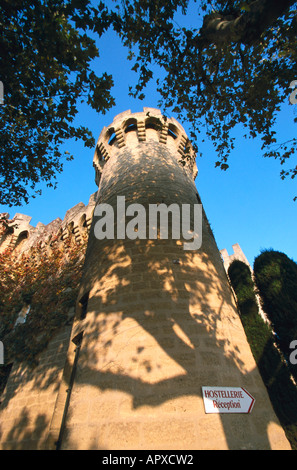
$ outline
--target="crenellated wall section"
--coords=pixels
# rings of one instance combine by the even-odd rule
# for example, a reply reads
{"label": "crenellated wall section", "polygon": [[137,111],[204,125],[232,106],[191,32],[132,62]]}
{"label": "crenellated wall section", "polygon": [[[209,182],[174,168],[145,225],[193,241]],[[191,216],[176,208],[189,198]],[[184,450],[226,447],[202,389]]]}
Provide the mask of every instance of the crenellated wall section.
{"label": "crenellated wall section", "polygon": [[138,142],[145,142],[152,140],[167,146],[173,151],[177,151],[181,164],[190,170],[193,174],[194,180],[198,173],[196,162],[196,156],[184,129],[174,118],[168,118],[162,115],[161,111],[157,109],[144,107],[142,112],[132,114],[130,110],[124,112],[116,116],[112,124],[108,127],[104,127],[98,139],[93,160],[93,164],[96,174],[95,178],[96,184],[99,184],[103,169],[107,161],[120,149],[126,146],[134,145]]}
{"label": "crenellated wall section", "polygon": [[32,217],[17,212],[12,219],[9,219],[9,213],[4,213],[0,214],[0,219],[4,219],[8,227],[6,232],[0,239],[0,253],[9,250],[17,257],[35,247],[42,252],[46,250],[50,251],[54,243],[62,244],[66,239],[71,238],[78,244],[81,243],[84,235],[89,232],[92,220],[95,205],[96,193],[91,196],[87,205],[81,202],[67,211],[63,220],[58,218],[46,225],[40,222],[35,227],[30,224]]}
{"label": "crenellated wall section", "polygon": [[[45,349],[39,354],[37,366],[32,367],[25,362],[6,363],[6,344],[4,339],[4,364],[7,371],[7,382],[4,390],[0,397],[0,449],[31,450],[50,448],[56,447],[49,438],[54,414],[58,399],[58,395],[67,358],[74,308],[73,306],[69,311],[65,311],[66,321],[51,339]],[[0,218],[5,220],[8,231],[0,239],[0,254],[8,250],[9,259],[14,257],[18,260],[23,254],[30,255],[34,249],[34,256],[46,254],[50,255],[55,245],[62,249],[65,247],[65,257],[67,252],[67,241],[80,245],[89,233],[97,193],[91,195],[87,205],[80,203],[67,211],[63,220],[58,218],[46,225],[39,223],[35,227],[30,224],[31,217],[18,213],[10,220],[8,213],[0,214]],[[26,323],[21,311],[28,312],[28,305],[23,306],[15,325]]]}
{"label": "crenellated wall section", "polygon": [[[14,364],[4,395],[0,416],[0,449],[48,449],[157,450],[161,449],[188,450],[290,449],[289,444],[272,407],[245,335],[236,304],[216,242],[203,210],[200,249],[184,250],[182,238],[138,238],[136,229],[133,237],[101,238],[95,235],[96,216],[91,220],[95,207],[104,202],[116,210],[118,196],[124,196],[126,203],[142,205],[146,210],[150,204],[196,205],[201,203],[195,182],[198,173],[193,149],[183,128],[175,119],[164,117],[160,111],[153,108],[145,108],[139,113],[125,112],[117,115],[109,126],[103,128],[98,140],[93,161],[98,192],[92,196],[87,206],[79,204],[66,213],[63,221],[58,219],[47,225],[31,226],[29,217],[18,214],[9,222],[9,235],[0,242],[0,251],[8,247],[18,255],[37,245],[42,249],[50,249],[52,243],[62,243],[71,236],[78,244],[83,230],[89,229],[88,245],[74,320],[58,333],[40,359],[37,369],[31,371]],[[243,387],[257,400],[251,414],[206,414],[202,393],[202,386]]]}

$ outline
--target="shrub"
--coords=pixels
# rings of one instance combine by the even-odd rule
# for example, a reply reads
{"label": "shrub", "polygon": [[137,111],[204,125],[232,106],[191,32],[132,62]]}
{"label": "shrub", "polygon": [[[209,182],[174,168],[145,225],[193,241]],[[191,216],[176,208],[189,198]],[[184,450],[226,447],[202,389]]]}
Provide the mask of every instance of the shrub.
{"label": "shrub", "polygon": [[[297,264],[281,252],[271,250],[261,251],[261,254],[255,259],[254,266],[255,283],[261,298],[262,306],[270,321],[273,329],[276,335],[276,340],[280,348],[287,360],[289,359],[291,341],[297,339]],[[292,371],[297,380],[297,367],[290,364]]]}
{"label": "shrub", "polygon": [[271,328],[263,319],[260,315],[256,298],[254,285],[249,267],[241,261],[235,260],[230,266],[228,272],[231,284],[236,295],[242,323],[256,363],[264,383],[267,389],[270,399],[276,414],[285,431],[293,449],[297,450],[297,388],[291,378],[290,370],[282,355],[275,344],[275,337]]}

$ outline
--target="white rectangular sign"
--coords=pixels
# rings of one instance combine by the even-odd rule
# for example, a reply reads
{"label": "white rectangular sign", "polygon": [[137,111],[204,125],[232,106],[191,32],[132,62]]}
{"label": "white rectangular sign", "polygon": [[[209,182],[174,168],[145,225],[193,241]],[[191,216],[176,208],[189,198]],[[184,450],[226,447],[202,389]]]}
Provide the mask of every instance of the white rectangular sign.
{"label": "white rectangular sign", "polygon": [[255,400],[244,388],[240,387],[211,387],[203,386],[202,389],[205,411],[207,413],[250,413],[253,407]]}
{"label": "white rectangular sign", "polygon": [[0,365],[3,365],[4,363],[4,346],[1,340],[0,343]]}

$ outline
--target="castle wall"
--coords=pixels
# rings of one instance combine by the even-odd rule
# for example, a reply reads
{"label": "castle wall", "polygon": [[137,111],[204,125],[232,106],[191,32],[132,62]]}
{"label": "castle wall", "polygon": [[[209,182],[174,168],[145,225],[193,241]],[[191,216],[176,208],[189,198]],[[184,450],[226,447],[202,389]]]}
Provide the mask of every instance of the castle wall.
{"label": "castle wall", "polygon": [[[18,214],[19,225],[15,226],[16,217],[9,222],[12,228],[9,239],[1,240],[0,249],[9,246],[19,255],[35,246],[49,251],[52,242],[62,243],[70,235],[78,242],[84,226],[90,231],[82,282],[73,326],[67,325],[57,333],[40,357],[36,369],[14,363],[3,397],[0,410],[0,445],[2,449],[175,449],[290,449],[289,444],[275,415],[248,345],[221,257],[205,213],[202,214],[202,246],[194,251],[184,250],[184,238],[157,239],[125,237],[99,240],[94,234],[98,217],[91,218],[95,205],[106,203],[116,208],[118,196],[126,196],[126,207],[132,203],[141,204],[148,212],[150,204],[188,204],[192,206],[200,201],[194,181],[197,174],[195,155],[182,126],[173,119],[164,119],[158,110],[145,107],[142,113],[125,112],[117,116],[111,125],[101,131],[93,160],[99,192],[92,196],[86,209],[81,203],[68,211],[63,221],[59,219],[45,227],[42,223],[33,228],[28,217]],[[257,400],[251,414],[205,414],[201,386],[244,387]],[[115,217],[114,229],[119,225]]]}
{"label": "castle wall", "polygon": [[228,272],[228,269],[230,265],[234,260],[238,260],[241,261],[247,265],[250,269],[252,272],[252,269],[246,257],[238,243],[232,245],[233,250],[233,254],[229,255],[226,249],[224,249],[220,250],[221,255],[223,260],[223,262],[226,272]]}
{"label": "castle wall", "polygon": [[55,447],[53,441],[50,437],[50,431],[65,364],[71,330],[71,326],[66,326],[55,335],[44,352],[39,356],[39,364],[34,368],[29,367],[26,363],[14,363],[4,392],[0,399],[0,450],[41,450]]}
{"label": "castle wall", "polygon": [[[79,302],[72,337],[83,334],[62,443],[62,449],[283,449],[291,448],[274,413],[250,350],[236,307],[220,254],[206,218],[203,213],[202,247],[195,251],[184,251],[182,240],[117,239],[113,240],[98,240],[94,235],[96,216],[91,228],[80,298],[88,298],[87,311],[83,311],[86,301]],[[159,203],[195,204],[199,198],[194,182],[196,172],[192,159],[183,166],[180,152],[186,141],[183,129],[174,120],[168,121],[174,126],[175,138],[166,133],[165,125],[160,129],[145,126],[147,115],[159,117],[158,111],[145,109],[144,113],[119,115],[109,128],[103,130],[98,142],[94,162],[99,189],[98,202],[116,206],[117,196],[126,196],[126,204],[139,203],[148,208],[148,204]],[[205,414],[201,386],[223,386],[244,387],[257,400],[251,414]],[[116,136],[111,144],[106,143],[114,131]],[[125,132],[130,125],[131,131]]]}
{"label": "castle wall", "polygon": [[[252,279],[254,280],[254,274],[252,268],[249,263],[246,257],[239,244],[237,243],[232,246],[233,250],[233,254],[229,255],[226,249],[221,249],[220,252],[223,262],[225,270],[228,276],[228,271],[229,267],[233,261],[237,260],[242,262],[246,264],[249,268],[251,272]],[[261,300],[259,294],[255,288],[255,296],[259,311],[259,313],[265,322],[270,323],[268,318],[266,314],[263,310],[261,304]],[[235,297],[237,295],[234,293]]]}
{"label": "castle wall", "polygon": [[[23,363],[13,362],[4,392],[0,397],[0,449],[54,449],[58,438],[61,425],[61,416],[56,413],[58,409],[64,409],[64,399],[61,407],[58,399],[62,389],[66,390],[68,386],[62,379],[68,359],[67,352],[68,351],[74,313],[74,307],[69,312],[65,311],[66,325],[59,329],[48,345],[38,357],[38,365],[34,367],[27,364],[25,356]],[[44,252],[50,254],[54,243],[63,247],[64,242],[72,236],[74,243],[80,244],[83,238],[89,231],[95,203],[95,194],[93,194],[86,206],[81,202],[67,211],[63,220],[58,218],[47,225],[40,223],[35,227],[30,224],[31,218],[23,214],[16,214],[10,221],[9,214],[4,214],[9,229],[8,234],[4,235],[0,241],[0,253],[8,249],[12,263],[14,258],[18,258],[25,254],[30,254],[30,249],[37,249],[37,253]],[[22,317],[22,311],[28,312],[28,307],[26,304],[21,311],[16,323],[24,323],[25,319]],[[4,357],[6,360],[5,349],[5,338],[4,341]],[[26,237],[21,236],[26,232]]]}
{"label": "castle wall", "polygon": [[9,250],[13,257],[18,257],[33,248],[37,248],[41,251],[44,250],[50,252],[52,242],[62,244],[69,237],[73,237],[76,243],[80,243],[85,232],[89,231],[93,215],[94,205],[95,207],[96,192],[90,196],[89,203],[85,206],[82,202],[67,211],[62,221],[59,217],[46,225],[39,222],[35,227],[30,224],[32,218],[26,215],[18,213],[10,220],[8,213],[0,214],[1,218],[5,219],[9,230],[0,237],[0,253]]}

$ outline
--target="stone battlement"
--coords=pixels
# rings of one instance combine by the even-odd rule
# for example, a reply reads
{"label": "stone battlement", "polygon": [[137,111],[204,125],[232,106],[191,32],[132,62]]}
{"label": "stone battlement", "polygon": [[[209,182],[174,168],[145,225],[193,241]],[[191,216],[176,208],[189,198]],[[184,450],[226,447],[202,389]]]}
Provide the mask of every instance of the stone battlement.
{"label": "stone battlement", "polygon": [[81,202],[76,205],[67,211],[63,220],[61,218],[57,218],[48,224],[44,224],[39,221],[35,228],[31,223],[32,217],[17,212],[12,219],[9,219],[9,213],[4,213],[0,214],[0,219],[5,219],[8,229],[4,235],[0,238],[0,253],[7,249],[12,250],[14,254],[18,256],[37,245],[40,251],[49,247],[53,238],[57,237],[58,241],[64,242],[69,237],[73,237],[77,243],[80,243],[85,232],[89,232],[96,200],[96,193],[91,195],[87,205]]}
{"label": "stone battlement", "polygon": [[232,245],[233,250],[233,254],[229,255],[226,249],[224,249],[220,250],[220,252],[226,272],[228,272],[228,269],[231,263],[235,260],[239,260],[246,264],[250,269],[252,272],[252,269],[248,261],[239,244],[237,243]]}
{"label": "stone battlement", "polygon": [[[248,450],[289,449],[290,445],[276,416],[249,345],[215,238],[210,228],[205,212],[201,213],[201,245],[199,249],[183,250],[184,233],[178,238],[168,231],[168,237],[142,237],[137,223],[129,225],[135,229],[127,236],[119,230],[119,236],[97,236],[95,226],[106,205],[114,211],[120,195],[136,213],[138,205],[186,205],[191,208],[201,202],[194,179],[197,174],[194,150],[182,126],[174,119],[165,117],[155,108],[145,108],[139,113],[125,112],[116,116],[112,123],[101,131],[95,150],[94,163],[98,192],[92,196],[88,205],[79,204],[68,210],[62,222],[59,218],[48,225],[30,226],[31,219],[20,214],[8,223],[8,238],[0,242],[0,250],[6,242],[18,254],[32,246],[48,250],[54,242],[67,254],[68,238],[79,244],[83,231],[89,228],[93,212],[95,216],[89,232],[75,306],[63,302],[66,289],[57,292],[63,306],[66,322],[54,335],[40,354],[35,369],[16,361],[10,367],[0,409],[1,434],[0,449],[81,450],[151,450],[166,449],[175,451],[204,450]],[[203,387],[244,388],[255,399],[255,405],[248,415],[239,407],[228,414],[222,409],[212,413],[205,408]],[[54,321],[55,306],[44,298],[45,305],[35,307],[42,327],[43,308]],[[113,225],[117,234],[122,222],[118,212]],[[28,309],[23,309],[21,328],[28,315]],[[99,220],[103,227],[108,218]]]}
{"label": "stone battlement", "polygon": [[142,112],[133,113],[129,110],[117,115],[109,126],[103,128],[98,139],[93,160],[93,164],[96,173],[95,180],[98,185],[105,164],[111,156],[121,149],[126,146],[134,146],[139,142],[154,141],[168,146],[177,151],[178,156],[180,156],[180,163],[191,171],[195,180],[198,173],[196,162],[196,155],[183,127],[173,118],[168,118],[162,115],[161,111],[157,109],[144,107]]}

